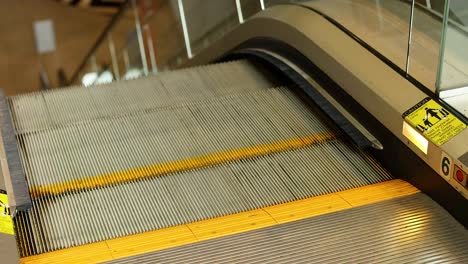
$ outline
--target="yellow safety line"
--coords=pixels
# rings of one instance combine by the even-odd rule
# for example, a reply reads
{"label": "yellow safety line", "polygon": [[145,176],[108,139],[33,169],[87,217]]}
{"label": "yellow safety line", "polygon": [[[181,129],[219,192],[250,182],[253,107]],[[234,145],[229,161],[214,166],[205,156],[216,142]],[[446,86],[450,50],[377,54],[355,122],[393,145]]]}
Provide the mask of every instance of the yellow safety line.
{"label": "yellow safety line", "polygon": [[30,187],[30,193],[32,198],[38,198],[43,196],[56,195],[68,192],[101,187],[110,185],[152,177],[210,166],[232,161],[259,156],[292,149],[302,148],[317,143],[328,141],[337,138],[336,134],[332,132],[324,132],[303,137],[299,137],[277,142],[236,149],[185,159],[167,162],[121,171],[78,179],[54,184]]}
{"label": "yellow safety line", "polygon": [[420,192],[413,185],[401,180],[393,180],[331,194],[305,199],[250,211],[192,223],[104,241],[23,258],[20,263],[26,264],[49,263],[92,263],[103,262],[137,255],[220,237],[239,233],[316,216],[347,209],[358,206],[413,194]]}

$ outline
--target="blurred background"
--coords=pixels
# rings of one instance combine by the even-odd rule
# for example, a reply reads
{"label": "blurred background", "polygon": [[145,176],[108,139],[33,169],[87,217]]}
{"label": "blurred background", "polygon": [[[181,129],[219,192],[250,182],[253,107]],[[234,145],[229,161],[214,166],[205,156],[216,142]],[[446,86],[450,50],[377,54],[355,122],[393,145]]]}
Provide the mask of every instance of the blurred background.
{"label": "blurred background", "polygon": [[[9,95],[73,85],[90,85],[125,79],[130,79],[179,67],[188,59],[246,19],[267,6],[280,3],[301,1],[269,0],[260,1],[256,0],[226,1],[206,0],[43,0],[1,0],[0,5],[0,16],[3,20],[0,24],[0,87]],[[468,25],[468,13],[466,8],[456,8],[457,4],[465,5],[463,0],[453,0],[450,13],[452,21],[462,26]],[[445,0],[418,0],[418,4],[426,6],[435,13],[442,16]],[[237,3],[239,1],[242,17],[239,16]],[[181,20],[181,5],[185,14]],[[375,1],[381,3],[385,1]]]}

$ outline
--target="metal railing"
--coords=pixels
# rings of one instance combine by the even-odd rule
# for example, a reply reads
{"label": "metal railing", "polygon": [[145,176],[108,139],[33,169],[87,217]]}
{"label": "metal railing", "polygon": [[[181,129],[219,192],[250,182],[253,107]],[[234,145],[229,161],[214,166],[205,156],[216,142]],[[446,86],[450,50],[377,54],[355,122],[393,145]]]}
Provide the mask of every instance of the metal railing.
{"label": "metal railing", "polygon": [[[175,68],[191,58],[197,53],[222,36],[249,17],[265,8],[266,0],[166,0],[152,1],[158,4],[157,8],[146,10],[141,6],[137,0],[129,0],[112,19],[111,21],[69,81],[69,85],[82,84],[86,86],[118,80],[134,78]],[[210,11],[216,11],[203,17],[203,23],[199,23],[200,13]]]}
{"label": "metal railing", "polygon": [[[103,33],[99,36],[97,40],[85,57],[85,58],[82,62],[78,67],[78,68],[75,72],[71,77],[69,82],[69,86],[75,84],[78,80],[80,72],[83,71],[83,70],[92,58],[97,49],[102,45],[104,45],[105,40],[109,36],[111,31],[124,13],[125,10],[129,4],[129,0],[122,5],[122,6],[117,13],[113,16],[111,20],[105,28]],[[113,52],[115,53],[115,48],[113,48],[114,50]]]}

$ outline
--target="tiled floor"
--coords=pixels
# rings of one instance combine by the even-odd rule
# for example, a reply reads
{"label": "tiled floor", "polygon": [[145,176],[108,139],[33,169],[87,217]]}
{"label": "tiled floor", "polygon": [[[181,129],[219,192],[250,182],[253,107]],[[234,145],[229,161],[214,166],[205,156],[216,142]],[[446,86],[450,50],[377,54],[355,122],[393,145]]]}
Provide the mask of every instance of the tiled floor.
{"label": "tiled floor", "polygon": [[460,88],[455,90],[462,90],[464,91],[457,95],[454,95],[443,98],[443,93],[440,97],[446,102],[452,106],[462,114],[467,117],[468,117],[468,87],[463,87],[465,88]]}

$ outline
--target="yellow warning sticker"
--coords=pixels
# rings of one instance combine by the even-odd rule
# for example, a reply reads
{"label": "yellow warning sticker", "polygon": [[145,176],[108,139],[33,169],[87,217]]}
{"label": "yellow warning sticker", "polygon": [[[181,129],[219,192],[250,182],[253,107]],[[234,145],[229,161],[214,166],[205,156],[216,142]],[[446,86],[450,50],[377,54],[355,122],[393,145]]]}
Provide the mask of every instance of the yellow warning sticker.
{"label": "yellow warning sticker", "polygon": [[14,230],[13,221],[10,215],[10,212],[8,204],[8,198],[6,194],[2,193],[0,193],[0,233],[4,233],[12,235],[14,235]]}
{"label": "yellow warning sticker", "polygon": [[438,146],[443,144],[458,134],[464,129],[466,128],[466,125],[446,109],[430,98],[426,98],[410,109],[403,114],[403,118],[411,125],[419,130],[429,140]]}

